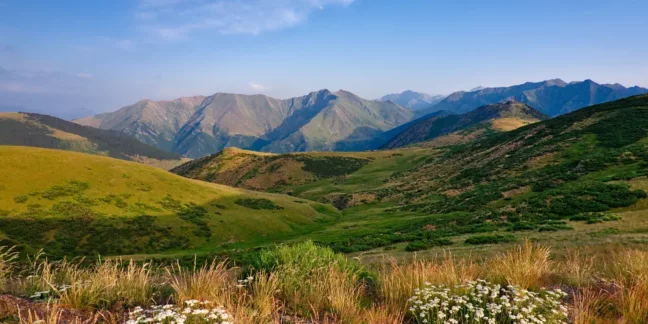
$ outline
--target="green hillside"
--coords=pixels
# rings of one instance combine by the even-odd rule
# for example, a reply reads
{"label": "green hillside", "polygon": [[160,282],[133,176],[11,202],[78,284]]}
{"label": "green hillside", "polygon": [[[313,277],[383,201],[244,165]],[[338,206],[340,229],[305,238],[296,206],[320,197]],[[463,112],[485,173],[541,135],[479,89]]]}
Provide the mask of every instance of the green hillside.
{"label": "green hillside", "polygon": [[424,117],[414,122],[409,126],[386,143],[383,148],[392,149],[435,139],[435,144],[447,145],[468,141],[465,139],[472,139],[485,134],[502,131],[509,131],[536,122],[547,119],[547,116],[533,108],[521,103],[513,101],[508,101],[501,103],[483,106],[462,115],[446,115],[438,116],[433,114],[428,117]]}
{"label": "green hillside", "polygon": [[73,151],[112,157],[125,160],[137,161],[167,169],[178,165],[188,160],[175,153],[168,152],[143,143],[132,137],[119,132],[78,125],[78,124],[50,116],[31,113],[0,113],[0,145],[29,146]]}
{"label": "green hillside", "polygon": [[648,95],[643,95],[582,109],[569,114],[509,131],[475,139],[464,144],[433,148],[412,148],[390,151],[357,153],[369,161],[353,173],[331,178],[316,178],[273,186],[268,191],[290,193],[294,196],[332,203],[343,211],[342,221],[309,236],[340,251],[350,252],[403,243],[411,250],[447,245],[472,247],[484,243],[512,242],[521,236],[537,237],[558,245],[577,238],[581,243],[611,237],[619,244],[639,244],[647,239],[648,223],[641,215],[645,215],[648,204],[645,191],[648,187]]}
{"label": "green hillside", "polygon": [[273,237],[299,234],[331,219],[327,214],[336,215],[330,207],[287,196],[252,192],[219,185],[189,180],[146,165],[103,157],[72,152],[37,148],[1,146],[0,154],[0,245],[17,245],[22,249],[33,251],[43,248],[52,255],[115,255],[186,250],[212,249],[226,243],[237,243],[271,241]]}

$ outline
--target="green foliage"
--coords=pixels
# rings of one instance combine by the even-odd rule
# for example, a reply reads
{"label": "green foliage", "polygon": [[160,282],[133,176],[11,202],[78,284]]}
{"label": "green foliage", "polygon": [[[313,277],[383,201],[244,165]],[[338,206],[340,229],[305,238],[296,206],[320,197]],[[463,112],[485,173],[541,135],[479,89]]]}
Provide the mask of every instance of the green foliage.
{"label": "green foliage", "polygon": [[81,193],[86,190],[90,188],[90,185],[86,182],[77,181],[73,180],[66,183],[67,184],[54,186],[42,193],[42,197],[45,199],[54,200],[58,198],[65,197],[73,196]]}
{"label": "green foliage", "polygon": [[21,196],[16,196],[14,197],[14,201],[17,203],[22,203],[20,204],[27,202],[27,201],[29,198],[29,196],[25,195],[19,195]]}
{"label": "green foliage", "polygon": [[477,245],[488,244],[507,243],[517,241],[514,235],[510,235],[487,234],[489,235],[479,235],[470,237],[464,241],[466,244]]}
{"label": "green foliage", "polygon": [[261,250],[251,256],[249,263],[253,271],[262,271],[267,273],[281,268],[294,269],[297,273],[293,273],[294,279],[304,278],[318,269],[333,266],[344,272],[356,272],[360,270],[357,264],[346,259],[343,255],[336,253],[330,248],[319,246],[311,241],[306,242],[290,245],[281,245],[273,248]]}
{"label": "green foliage", "polygon": [[350,157],[330,156],[324,156],[320,157],[304,155],[295,155],[294,159],[303,163],[303,170],[311,173],[320,178],[326,178],[342,176],[353,173],[361,168],[369,162],[370,160]]}
{"label": "green foliage", "polygon": [[238,205],[252,209],[259,210],[281,210],[284,208],[277,205],[272,201],[268,199],[262,198],[256,199],[258,198],[241,198],[234,201]]}
{"label": "green foliage", "polygon": [[446,238],[438,238],[424,241],[423,240],[410,242],[405,248],[405,251],[411,252],[415,251],[424,250],[437,246],[445,246],[452,245],[453,242]]}

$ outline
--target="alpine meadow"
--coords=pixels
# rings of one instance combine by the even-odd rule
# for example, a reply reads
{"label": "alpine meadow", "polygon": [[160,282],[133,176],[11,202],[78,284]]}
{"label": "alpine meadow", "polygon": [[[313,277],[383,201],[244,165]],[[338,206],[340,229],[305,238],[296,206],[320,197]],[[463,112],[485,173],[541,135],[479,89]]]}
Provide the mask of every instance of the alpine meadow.
{"label": "alpine meadow", "polygon": [[0,0],[0,324],[648,324],[648,46],[644,43],[648,5],[640,1],[539,1],[461,2],[370,0],[169,0],[24,2]]}

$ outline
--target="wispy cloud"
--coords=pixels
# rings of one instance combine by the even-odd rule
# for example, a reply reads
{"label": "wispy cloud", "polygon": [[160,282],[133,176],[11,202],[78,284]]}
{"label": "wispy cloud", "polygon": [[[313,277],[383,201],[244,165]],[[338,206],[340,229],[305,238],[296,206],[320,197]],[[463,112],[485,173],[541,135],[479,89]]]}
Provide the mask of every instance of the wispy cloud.
{"label": "wispy cloud", "polygon": [[152,33],[164,39],[180,39],[188,37],[191,33],[199,31],[211,31],[221,34],[242,34],[255,35],[269,31],[274,31],[294,26],[304,22],[315,10],[322,10],[331,5],[348,5],[355,0],[211,0],[140,0],[139,8],[136,14],[136,18],[141,29]]}
{"label": "wispy cloud", "polygon": [[265,86],[258,83],[253,82],[249,82],[249,86],[254,90],[257,91],[262,91],[266,89],[266,87]]}

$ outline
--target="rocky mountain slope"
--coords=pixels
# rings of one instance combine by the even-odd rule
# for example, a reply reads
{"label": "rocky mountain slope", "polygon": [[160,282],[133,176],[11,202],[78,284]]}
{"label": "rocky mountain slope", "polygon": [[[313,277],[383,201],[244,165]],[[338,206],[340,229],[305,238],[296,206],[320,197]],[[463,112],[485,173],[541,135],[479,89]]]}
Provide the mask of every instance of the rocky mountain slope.
{"label": "rocky mountain slope", "polygon": [[261,95],[242,95],[218,93],[209,97],[194,97],[160,102],[142,101],[114,112],[77,120],[79,124],[120,131],[132,135],[146,143],[190,157],[200,157],[217,152],[226,147],[238,147],[260,151],[277,152],[324,151],[364,149],[367,140],[378,134],[408,122],[413,116],[412,111],[391,102],[365,100],[351,93],[342,90],[334,93],[327,90],[321,90],[302,97],[280,100]]}
{"label": "rocky mountain slope", "polygon": [[433,106],[421,111],[425,114],[442,110],[457,113],[464,113],[481,106],[500,102],[504,100],[515,100],[533,107],[550,116],[555,116],[567,113],[588,106],[607,102],[648,92],[648,89],[637,87],[627,88],[619,84],[599,84],[591,80],[567,83],[559,79],[540,82],[530,82],[509,87],[485,88],[476,91],[466,92],[461,91],[453,93],[443,100]]}
{"label": "rocky mountain slope", "polygon": [[410,109],[416,111],[428,108],[444,99],[446,97],[442,95],[431,95],[423,93],[408,90],[401,93],[391,94],[382,97],[381,100],[386,101],[391,101],[402,106]]}
{"label": "rocky mountain slope", "polygon": [[137,161],[165,168],[170,168],[185,162],[179,154],[165,151],[143,143],[131,136],[115,131],[98,129],[81,125],[50,116],[30,113],[0,113],[0,145],[7,145],[30,146],[74,151],[112,157],[127,160]]}

